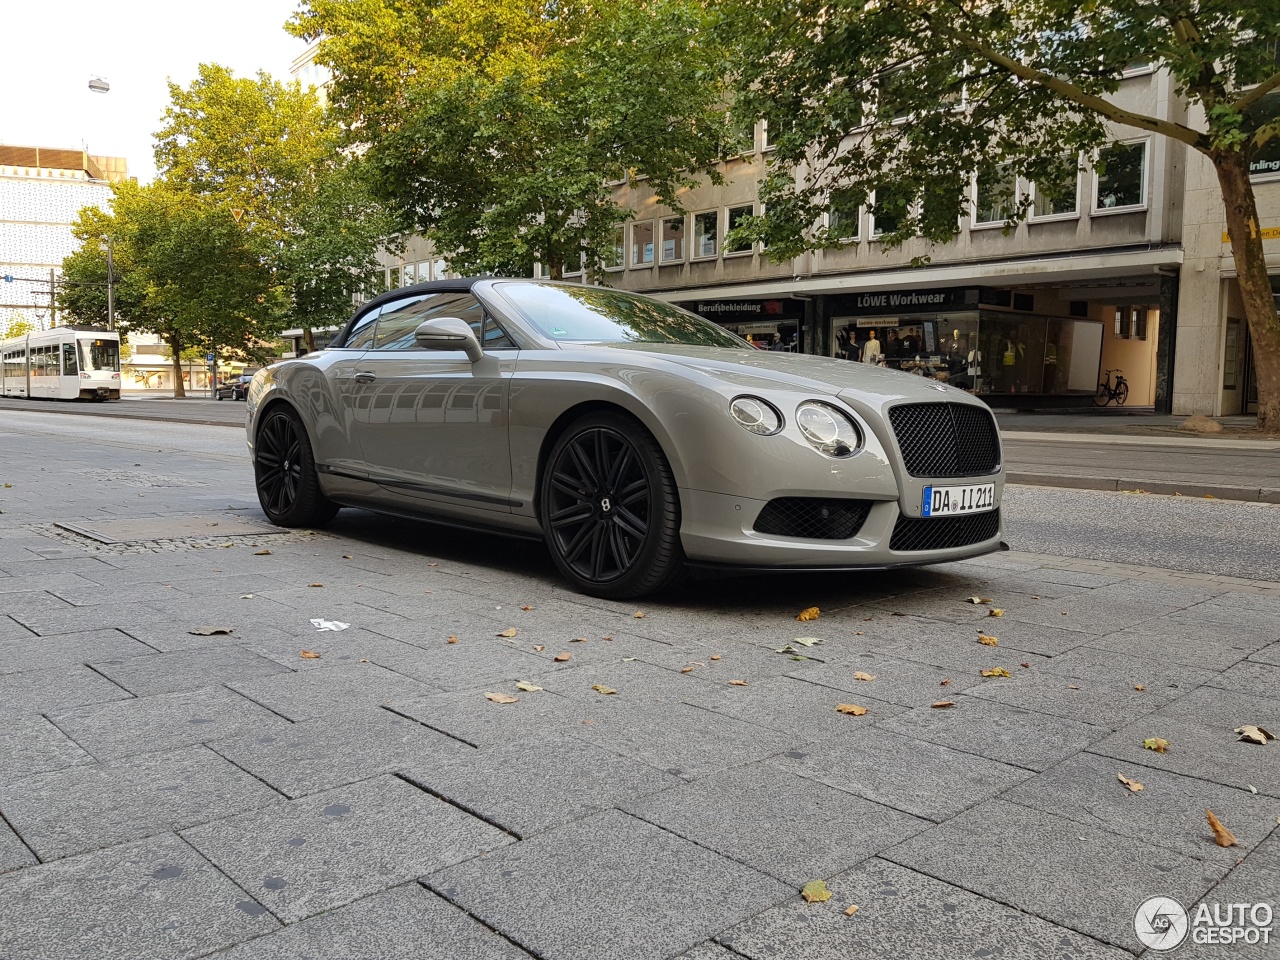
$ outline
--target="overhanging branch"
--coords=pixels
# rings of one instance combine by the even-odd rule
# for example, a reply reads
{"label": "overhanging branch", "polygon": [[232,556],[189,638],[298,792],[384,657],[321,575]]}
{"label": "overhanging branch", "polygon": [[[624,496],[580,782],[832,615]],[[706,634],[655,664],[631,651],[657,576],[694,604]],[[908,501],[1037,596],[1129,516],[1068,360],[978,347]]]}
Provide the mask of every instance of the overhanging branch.
{"label": "overhanging branch", "polygon": [[1243,114],[1268,94],[1280,87],[1280,72],[1277,72],[1235,100],[1231,105],[1236,111]]}

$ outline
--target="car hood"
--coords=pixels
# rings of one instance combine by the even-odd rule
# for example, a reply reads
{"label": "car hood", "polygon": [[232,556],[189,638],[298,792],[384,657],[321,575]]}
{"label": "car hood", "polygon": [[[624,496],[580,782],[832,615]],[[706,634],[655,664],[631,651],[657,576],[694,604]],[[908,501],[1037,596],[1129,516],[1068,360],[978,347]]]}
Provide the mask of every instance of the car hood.
{"label": "car hood", "polygon": [[641,353],[685,366],[713,378],[747,388],[764,388],[771,384],[833,395],[850,393],[868,401],[882,403],[888,400],[907,399],[920,401],[973,400],[966,392],[914,374],[854,361],[809,355],[751,349],[738,350],[690,345],[645,343],[641,344],[610,344],[609,348]]}

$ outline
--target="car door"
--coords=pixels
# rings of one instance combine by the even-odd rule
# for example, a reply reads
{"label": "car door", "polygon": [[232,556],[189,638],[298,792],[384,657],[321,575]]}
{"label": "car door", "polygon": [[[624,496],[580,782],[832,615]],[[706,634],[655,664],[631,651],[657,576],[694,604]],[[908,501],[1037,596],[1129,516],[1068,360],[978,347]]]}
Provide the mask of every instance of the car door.
{"label": "car door", "polygon": [[[514,345],[471,293],[442,292],[409,302],[385,304],[378,320],[373,345],[355,366],[357,429],[370,478],[404,495],[465,506],[510,512],[511,472],[508,437],[508,386],[517,359]],[[463,351],[422,350],[414,341],[414,331],[423,321],[439,317],[458,317],[469,323],[488,351],[484,359],[472,364]]]}

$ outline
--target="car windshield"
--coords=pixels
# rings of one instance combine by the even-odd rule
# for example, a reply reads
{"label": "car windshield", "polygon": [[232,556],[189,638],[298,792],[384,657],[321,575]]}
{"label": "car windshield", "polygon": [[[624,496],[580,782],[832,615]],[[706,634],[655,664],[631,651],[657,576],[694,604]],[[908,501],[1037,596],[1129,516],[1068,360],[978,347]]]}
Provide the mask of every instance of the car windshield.
{"label": "car windshield", "polygon": [[670,304],[613,290],[595,287],[577,287],[518,282],[502,283],[499,288],[521,311],[529,322],[548,338],[559,341],[663,343],[713,346],[740,349],[748,346],[743,340],[712,323]]}

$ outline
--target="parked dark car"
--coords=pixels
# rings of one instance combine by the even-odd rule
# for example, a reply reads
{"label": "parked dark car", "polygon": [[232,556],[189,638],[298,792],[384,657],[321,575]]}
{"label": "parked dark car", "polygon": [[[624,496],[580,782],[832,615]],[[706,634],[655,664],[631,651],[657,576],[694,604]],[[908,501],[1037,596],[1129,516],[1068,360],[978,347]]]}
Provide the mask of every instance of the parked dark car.
{"label": "parked dark car", "polygon": [[240,400],[245,400],[247,395],[248,387],[253,378],[255,371],[238,376],[219,384],[215,394],[215,399],[220,401],[225,399]]}

